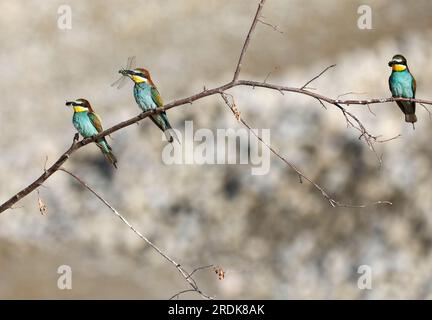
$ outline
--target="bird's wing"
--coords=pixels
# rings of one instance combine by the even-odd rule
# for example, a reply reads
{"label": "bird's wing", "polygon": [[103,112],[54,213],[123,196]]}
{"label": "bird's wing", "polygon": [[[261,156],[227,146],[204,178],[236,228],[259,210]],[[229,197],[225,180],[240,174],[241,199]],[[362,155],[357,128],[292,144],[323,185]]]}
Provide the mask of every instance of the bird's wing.
{"label": "bird's wing", "polygon": [[414,77],[413,78],[412,84],[413,98],[415,98],[416,90],[416,81]]}
{"label": "bird's wing", "polygon": [[89,118],[96,129],[99,133],[103,131],[103,129],[101,119],[97,114],[93,112],[89,112],[88,114]]}
{"label": "bird's wing", "polygon": [[151,92],[152,98],[155,103],[157,106],[158,107],[162,107],[163,105],[163,101],[161,96],[159,92],[155,86],[152,86],[151,88]]}

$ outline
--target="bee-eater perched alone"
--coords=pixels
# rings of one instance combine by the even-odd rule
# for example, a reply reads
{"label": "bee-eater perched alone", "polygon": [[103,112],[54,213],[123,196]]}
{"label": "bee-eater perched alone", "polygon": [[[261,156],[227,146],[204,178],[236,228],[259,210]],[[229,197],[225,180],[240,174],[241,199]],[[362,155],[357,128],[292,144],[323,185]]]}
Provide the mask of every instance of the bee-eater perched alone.
{"label": "bee-eater perched alone", "polygon": [[[124,76],[127,76],[135,83],[134,88],[134,95],[136,102],[144,112],[162,107],[163,103],[161,96],[152,79],[148,70],[141,68],[137,68],[133,70],[122,70],[118,71]],[[174,138],[179,142],[179,140],[176,135],[169,122],[166,112],[163,111],[155,115],[151,115],[150,118],[165,134],[169,142],[173,142]]]}
{"label": "bee-eater perched alone", "polygon": [[[416,82],[414,78],[411,74],[408,67],[406,58],[399,54],[394,56],[388,64],[392,69],[391,75],[389,79],[389,86],[393,97],[411,98],[415,98],[416,88]],[[415,113],[416,106],[415,102],[405,101],[397,101],[397,103],[400,108],[405,115],[405,121],[410,122],[414,124],[417,120]]]}
{"label": "bee-eater perched alone", "polygon": [[[74,101],[66,102],[66,106],[72,106],[74,111],[72,122],[77,131],[85,138],[89,138],[94,136],[103,131],[103,128],[101,123],[101,119],[94,111],[92,107],[88,101],[84,99],[78,99]],[[96,142],[97,145],[101,150],[107,160],[117,169],[117,159],[113,153],[111,148],[104,137],[97,141]]]}

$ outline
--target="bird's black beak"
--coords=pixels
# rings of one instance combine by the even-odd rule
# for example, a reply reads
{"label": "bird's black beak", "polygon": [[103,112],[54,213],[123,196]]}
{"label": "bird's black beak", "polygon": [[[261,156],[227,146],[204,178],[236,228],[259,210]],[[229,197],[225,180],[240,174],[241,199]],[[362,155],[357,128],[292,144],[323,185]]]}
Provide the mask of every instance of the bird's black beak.
{"label": "bird's black beak", "polygon": [[132,75],[134,74],[132,70],[121,69],[120,71],[119,69],[119,73],[123,75],[124,76]]}
{"label": "bird's black beak", "polygon": [[83,105],[81,103],[77,103],[76,101],[66,101],[66,106],[79,106]]}
{"label": "bird's black beak", "polygon": [[391,67],[395,64],[395,60],[394,62],[393,60],[389,62],[388,65],[390,67]]}

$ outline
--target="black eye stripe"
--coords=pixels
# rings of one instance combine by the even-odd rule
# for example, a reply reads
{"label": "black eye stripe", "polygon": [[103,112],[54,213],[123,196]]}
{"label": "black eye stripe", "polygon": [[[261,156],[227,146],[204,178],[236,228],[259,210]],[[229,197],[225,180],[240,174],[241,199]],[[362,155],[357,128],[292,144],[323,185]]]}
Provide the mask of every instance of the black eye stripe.
{"label": "black eye stripe", "polygon": [[139,71],[136,71],[134,70],[132,71],[133,75],[143,77],[143,78],[147,78],[145,74]]}

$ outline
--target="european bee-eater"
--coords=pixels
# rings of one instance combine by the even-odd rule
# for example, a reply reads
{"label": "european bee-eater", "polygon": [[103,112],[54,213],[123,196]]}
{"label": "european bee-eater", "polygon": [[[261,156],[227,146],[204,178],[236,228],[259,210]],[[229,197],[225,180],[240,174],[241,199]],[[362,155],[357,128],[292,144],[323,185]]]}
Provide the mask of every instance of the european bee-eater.
{"label": "european bee-eater", "polygon": [[[66,102],[67,107],[72,105],[74,112],[72,120],[74,126],[79,133],[85,138],[89,138],[94,136],[103,131],[101,119],[94,111],[92,107],[88,101],[84,99],[78,99],[74,101]],[[106,158],[116,169],[117,167],[117,160],[110,146],[104,137],[96,142],[97,146],[99,147]]]}
{"label": "european bee-eater", "polygon": [[[389,79],[389,86],[393,97],[411,98],[415,98],[416,88],[416,81],[410,72],[408,67],[406,58],[399,54],[394,56],[388,64],[392,69],[391,75]],[[397,101],[397,103],[400,108],[405,115],[405,121],[410,122],[414,124],[417,120],[415,113],[416,106],[415,102],[405,101]]]}
{"label": "european bee-eater", "polygon": [[[138,105],[144,112],[162,107],[163,103],[161,96],[152,79],[148,70],[141,68],[137,68],[133,70],[123,69],[119,71],[123,76],[127,76],[135,83],[134,88],[134,97]],[[155,115],[151,115],[150,118],[165,134],[169,142],[173,142],[174,138],[179,142],[177,137],[168,120],[167,113],[163,111]]]}

